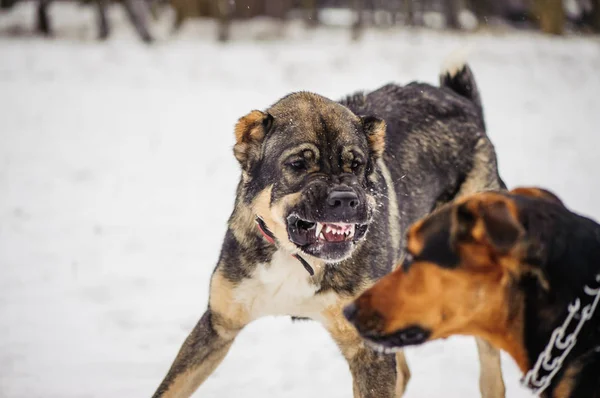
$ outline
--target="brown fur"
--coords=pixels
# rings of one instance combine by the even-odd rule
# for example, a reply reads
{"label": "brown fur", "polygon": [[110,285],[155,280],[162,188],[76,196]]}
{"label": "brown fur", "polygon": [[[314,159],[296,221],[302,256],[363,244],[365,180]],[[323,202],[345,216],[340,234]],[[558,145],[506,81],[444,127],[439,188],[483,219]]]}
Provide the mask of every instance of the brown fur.
{"label": "brown fur", "polygon": [[[531,300],[520,281],[522,277],[536,279],[542,291],[549,291],[551,286],[542,269],[529,263],[532,238],[526,235],[525,228],[521,223],[524,206],[535,208],[535,204],[520,202],[516,199],[523,196],[564,206],[561,200],[547,190],[536,188],[519,188],[511,191],[511,195],[489,192],[472,195],[460,199],[413,224],[408,233],[408,250],[414,259],[383,278],[359,297],[348,316],[362,334],[374,342],[399,347],[403,345],[403,331],[414,330],[415,325],[427,333],[425,338],[411,344],[457,335],[476,336],[509,353],[524,373],[532,366],[531,353],[525,339],[526,296]],[[576,360],[564,366],[565,370],[558,377],[548,396],[559,398],[572,397],[582,374],[582,363],[590,359]],[[534,308],[536,315],[548,322],[555,322],[557,307]],[[581,351],[586,359],[594,349],[583,347]]]}
{"label": "brown fur", "polygon": [[[469,230],[469,239],[462,238],[458,245],[458,250],[463,261],[459,269],[444,268],[427,262],[420,263],[408,272],[401,268],[384,277],[357,300],[360,311],[365,314],[363,322],[368,322],[369,314],[376,314],[383,319],[378,327],[381,334],[389,334],[413,324],[425,325],[432,330],[431,339],[445,338],[457,334],[478,336],[511,353],[521,368],[526,370],[528,365],[522,340],[522,313],[510,311],[506,303],[522,300],[522,296],[515,296],[510,287],[510,274],[518,270],[518,261],[511,256],[511,251],[501,256],[491,237],[516,220],[516,206],[504,196],[492,193],[485,193],[458,200],[453,206],[452,233],[456,234],[459,229],[456,209],[462,207],[477,215]],[[426,219],[416,223],[408,232],[408,249],[416,259],[440,227]],[[499,223],[497,217],[504,217]],[[486,216],[492,220],[486,222]]]}
{"label": "brown fur", "polygon": [[264,130],[262,124],[267,116],[267,115],[260,111],[254,110],[247,115],[239,119],[235,127],[234,131],[236,142],[234,149],[234,153],[237,159],[242,165],[246,165],[251,156],[257,157],[260,154],[256,153],[260,150],[260,143],[264,137]]}
{"label": "brown fur", "polygon": [[545,199],[556,203],[565,206],[561,199],[551,192],[545,189],[534,187],[519,187],[510,191],[511,194],[519,195],[523,196],[527,196],[535,198]]}

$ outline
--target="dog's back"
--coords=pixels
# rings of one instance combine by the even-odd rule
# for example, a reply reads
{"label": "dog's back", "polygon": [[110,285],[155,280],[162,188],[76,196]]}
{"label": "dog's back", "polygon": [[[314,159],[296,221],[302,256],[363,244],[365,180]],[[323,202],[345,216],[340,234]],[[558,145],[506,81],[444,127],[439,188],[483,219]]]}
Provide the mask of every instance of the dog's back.
{"label": "dog's back", "polygon": [[[472,71],[465,64],[442,71],[440,75],[440,88],[424,83],[411,83],[405,86],[390,84],[370,93],[359,93],[348,97],[341,102],[357,114],[371,114],[381,118],[387,122],[386,146],[384,161],[394,187],[399,219],[394,230],[406,231],[409,225],[442,204],[462,195],[484,190],[506,188],[498,173],[496,155],[492,144],[486,134],[480,95]],[[392,234],[399,242],[399,251],[404,246],[404,233]]]}

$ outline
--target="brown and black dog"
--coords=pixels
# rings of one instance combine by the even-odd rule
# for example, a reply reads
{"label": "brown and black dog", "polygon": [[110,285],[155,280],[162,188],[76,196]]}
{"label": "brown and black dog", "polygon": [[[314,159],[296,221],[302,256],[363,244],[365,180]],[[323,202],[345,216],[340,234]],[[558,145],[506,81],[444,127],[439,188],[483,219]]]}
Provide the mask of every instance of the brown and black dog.
{"label": "brown and black dog", "polygon": [[370,345],[380,350],[392,352],[402,347],[459,334],[481,337],[510,354],[523,372],[528,372],[522,382],[536,393],[546,397],[600,397],[600,308],[596,308],[600,299],[600,224],[569,211],[554,194],[540,188],[520,188],[507,193],[488,192],[471,195],[444,206],[411,226],[408,233],[406,258],[397,270],[383,278],[345,309],[344,313]]}

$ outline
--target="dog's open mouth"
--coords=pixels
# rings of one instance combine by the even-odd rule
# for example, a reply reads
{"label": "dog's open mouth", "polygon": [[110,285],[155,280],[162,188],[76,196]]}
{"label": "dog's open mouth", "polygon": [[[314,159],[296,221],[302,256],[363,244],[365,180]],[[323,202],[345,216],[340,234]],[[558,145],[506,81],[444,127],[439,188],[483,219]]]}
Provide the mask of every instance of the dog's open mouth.
{"label": "dog's open mouth", "polygon": [[363,334],[363,337],[368,346],[379,352],[386,353],[394,353],[399,351],[404,347],[412,345],[420,345],[427,341],[431,334],[431,332],[418,326],[411,326],[388,335],[368,334]]}
{"label": "dog's open mouth", "polygon": [[351,242],[363,238],[368,228],[368,224],[340,222],[322,222],[305,220],[297,215],[293,214],[287,218],[288,232],[291,241],[299,246],[304,246],[316,243],[334,243]]}
{"label": "dog's open mouth", "polygon": [[319,240],[330,242],[339,242],[347,240],[352,240],[354,237],[356,226],[355,224],[339,223],[323,223],[319,222],[313,223],[299,220],[298,223],[299,227],[309,231],[314,230],[315,237]]}

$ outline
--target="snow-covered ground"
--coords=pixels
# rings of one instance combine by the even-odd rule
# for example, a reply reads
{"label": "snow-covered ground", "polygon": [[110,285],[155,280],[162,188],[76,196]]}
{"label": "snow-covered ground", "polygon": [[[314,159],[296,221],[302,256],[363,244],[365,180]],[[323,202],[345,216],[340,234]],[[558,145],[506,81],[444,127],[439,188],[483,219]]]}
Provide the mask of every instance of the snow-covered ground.
{"label": "snow-covered ground", "polygon": [[[311,90],[336,98],[360,88],[373,89],[389,81],[406,82],[417,79],[435,83],[440,64],[449,51],[466,43],[475,45],[470,60],[482,92],[489,131],[498,151],[502,175],[509,185],[536,184],[555,190],[571,208],[600,219],[598,172],[600,137],[600,45],[598,38],[550,38],[531,33],[444,34],[428,31],[369,32],[361,42],[351,44],[348,31],[324,29],[308,32],[295,25],[288,28],[280,41],[273,28],[260,23],[246,30],[236,26],[235,41],[225,46],[214,42],[213,26],[207,22],[186,26],[178,37],[168,37],[166,22],[156,29],[159,41],[150,48],[140,44],[116,7],[110,14],[117,23],[115,35],[106,43],[95,42],[92,9],[58,4],[51,7],[58,38],[46,40],[28,35],[33,19],[33,5],[28,4],[0,17],[0,397],[149,397],[162,378],[182,342],[206,306],[208,281],[218,254],[239,173],[231,152],[234,121],[249,110],[265,107],[292,90]],[[259,320],[243,331],[224,362],[196,395],[208,397],[268,396],[287,398],[312,396],[351,397],[351,381],[347,366],[326,332],[317,324],[280,318]],[[413,375],[407,397],[474,397],[478,394],[476,349],[470,338],[455,338],[407,351]],[[510,358],[503,358],[509,397],[528,397],[518,384],[519,372]]]}

